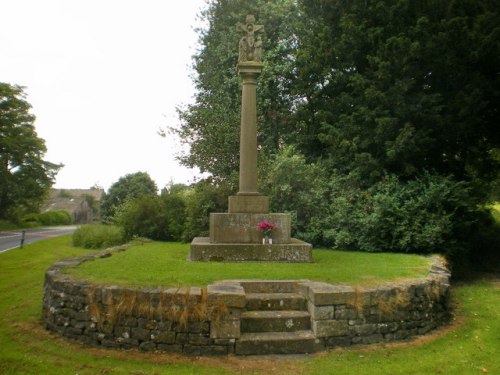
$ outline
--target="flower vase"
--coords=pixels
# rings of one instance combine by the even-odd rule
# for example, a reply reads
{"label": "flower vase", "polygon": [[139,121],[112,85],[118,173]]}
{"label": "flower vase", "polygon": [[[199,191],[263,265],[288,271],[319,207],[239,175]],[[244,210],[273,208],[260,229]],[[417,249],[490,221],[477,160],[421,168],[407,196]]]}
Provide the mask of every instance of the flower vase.
{"label": "flower vase", "polygon": [[272,245],[272,238],[265,236],[267,237],[262,238],[262,244],[265,245]]}

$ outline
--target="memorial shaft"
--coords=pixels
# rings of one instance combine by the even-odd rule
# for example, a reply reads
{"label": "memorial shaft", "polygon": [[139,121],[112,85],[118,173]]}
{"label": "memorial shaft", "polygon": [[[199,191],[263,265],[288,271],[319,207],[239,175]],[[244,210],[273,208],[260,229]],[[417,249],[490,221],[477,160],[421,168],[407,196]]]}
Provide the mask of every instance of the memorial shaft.
{"label": "memorial shaft", "polygon": [[258,194],[257,185],[257,125],[256,102],[256,90],[257,78],[260,73],[261,64],[250,67],[248,63],[246,66],[240,65],[240,75],[242,79],[242,104],[241,109],[240,142],[240,164],[239,187],[239,195],[254,195]]}

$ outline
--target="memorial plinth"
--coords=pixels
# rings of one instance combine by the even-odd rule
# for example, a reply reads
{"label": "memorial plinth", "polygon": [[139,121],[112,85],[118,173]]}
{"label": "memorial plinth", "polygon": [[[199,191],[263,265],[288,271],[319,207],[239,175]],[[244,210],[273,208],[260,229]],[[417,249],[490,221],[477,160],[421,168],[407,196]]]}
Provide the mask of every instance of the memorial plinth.
{"label": "memorial plinth", "polygon": [[[271,261],[294,262],[312,262],[311,245],[305,242],[291,238],[291,218],[289,213],[269,213],[269,198],[259,193],[257,187],[257,128],[256,91],[257,79],[264,67],[260,60],[261,53],[260,49],[261,43],[260,39],[255,37],[255,32],[263,29],[263,25],[255,25],[253,16],[247,16],[247,24],[239,26],[245,35],[240,41],[240,51],[238,67],[238,71],[242,84],[242,97],[240,135],[240,156],[239,191],[236,196],[229,196],[229,204],[228,213],[211,213],[210,218],[210,237],[199,237],[192,240],[189,260],[196,261]],[[269,221],[276,225],[276,229],[272,232],[272,244],[262,244],[262,234],[258,228],[258,222]]]}

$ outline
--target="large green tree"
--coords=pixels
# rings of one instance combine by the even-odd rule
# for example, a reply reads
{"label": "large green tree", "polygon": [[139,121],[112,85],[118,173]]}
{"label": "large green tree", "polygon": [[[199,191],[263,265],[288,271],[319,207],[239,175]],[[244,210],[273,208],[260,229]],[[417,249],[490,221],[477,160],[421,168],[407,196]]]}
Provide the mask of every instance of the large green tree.
{"label": "large green tree", "polygon": [[158,191],[156,184],[151,178],[147,172],[137,172],[132,174],[128,174],[122,177],[110,187],[107,193],[101,198],[101,216],[104,221],[112,221],[118,209],[128,201],[143,196],[156,196]]}
{"label": "large green tree", "polygon": [[296,90],[303,98],[297,114],[296,141],[309,160],[327,159],[329,167],[359,178],[366,185],[371,185],[388,173],[407,179],[415,178],[425,170],[434,171],[442,175],[452,175],[456,180],[473,182],[476,193],[485,198],[489,182],[498,174],[499,165],[494,155],[500,144],[498,105],[500,101],[500,20],[497,1],[483,0],[445,0],[423,1],[418,0],[328,1],[301,0],[301,24],[297,31],[300,43],[298,50]]}
{"label": "large green tree", "polygon": [[55,176],[62,166],[43,160],[46,150],[44,140],[38,137],[34,126],[35,116],[30,113],[31,107],[27,100],[22,87],[0,82],[0,218],[4,218],[16,220],[16,216],[27,211],[37,211],[46,194],[53,183]]}

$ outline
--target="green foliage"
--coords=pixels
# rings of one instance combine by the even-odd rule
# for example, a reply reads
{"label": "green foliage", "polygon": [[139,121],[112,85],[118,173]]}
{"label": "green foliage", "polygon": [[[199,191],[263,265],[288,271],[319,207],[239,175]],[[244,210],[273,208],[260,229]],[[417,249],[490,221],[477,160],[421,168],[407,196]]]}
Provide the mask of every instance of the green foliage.
{"label": "green foliage", "polygon": [[175,185],[171,185],[167,188],[162,190],[161,197],[161,203],[163,210],[163,214],[165,218],[167,229],[168,227],[166,240],[173,241],[182,241],[186,219],[186,210],[188,191],[188,187],[184,185],[179,184]]}
{"label": "green foliage", "polygon": [[43,225],[70,225],[72,222],[72,218],[70,214],[66,211],[62,210],[57,210],[55,211],[48,211],[38,214],[38,221]]}
{"label": "green foliage", "polygon": [[185,197],[186,217],[183,234],[183,241],[187,242],[191,241],[194,237],[203,236],[208,236],[209,232],[209,214],[212,212],[227,212],[227,198],[231,191],[230,187],[226,185],[215,186],[210,179],[199,181],[190,189],[185,192]]}
{"label": "green foliage", "polygon": [[160,198],[161,197],[144,195],[137,198],[129,200],[120,207],[115,217],[115,221],[117,225],[122,227],[127,240],[131,239],[135,236],[158,240],[167,240],[167,224],[165,216],[163,214],[163,209]]}
{"label": "green foliage", "polygon": [[20,228],[15,224],[10,221],[2,219],[0,219],[0,230],[12,230]]}
{"label": "green foliage", "polygon": [[120,206],[124,204],[128,200],[136,198],[144,195],[153,196],[157,195],[157,187],[155,183],[151,178],[147,172],[138,172],[133,174],[128,174],[121,178],[111,186],[106,194],[104,194],[101,200],[101,213],[103,221],[107,222],[111,222]]}
{"label": "green foliage", "polygon": [[53,211],[48,211],[41,213],[32,213],[23,215],[20,224],[23,228],[30,228],[40,226],[68,225],[72,224],[72,218],[70,214],[64,210],[57,210]]}
{"label": "green foliage", "polygon": [[472,182],[472,192],[483,200],[487,198],[491,181],[497,177],[500,163],[492,151],[499,146],[497,102],[500,98],[498,67],[500,62],[498,40],[500,20],[497,3],[486,0],[474,2],[441,0],[432,2],[398,1],[359,1],[299,2],[303,16],[297,32],[300,43],[297,54],[297,91],[305,98],[298,107],[297,118],[301,131],[296,133],[296,140],[309,160],[327,159],[331,168],[357,177],[368,188],[389,173],[404,179],[419,177],[426,170],[445,176],[452,175],[458,181]]}
{"label": "green foliage", "polygon": [[[406,181],[390,175],[366,189],[355,177],[325,173],[321,163],[308,164],[304,157],[291,148],[285,148],[271,164],[264,179],[263,191],[270,197],[272,211],[292,213],[294,235],[318,246],[374,252],[400,252],[426,254],[436,252],[444,253],[454,267],[457,275],[461,272],[460,265],[467,266],[472,237],[478,227],[489,227],[483,222],[482,226],[477,224],[476,201],[471,197],[469,185],[451,178],[425,172],[419,177]],[[482,256],[486,254],[484,249],[478,251]]]}
{"label": "green foliage", "polygon": [[323,173],[318,166],[306,163],[304,156],[298,153],[292,146],[282,150],[274,160],[269,160],[268,172],[263,178],[264,182],[261,190],[270,197],[270,208],[272,212],[289,212],[292,216],[292,228],[294,236],[317,245],[325,245],[323,238],[323,228],[317,224],[325,214],[324,208],[327,188]]}
{"label": "green foliage", "polygon": [[84,225],[78,228],[73,234],[72,240],[74,246],[90,249],[101,249],[119,245],[125,243],[126,241],[125,237],[121,228],[109,225],[92,224],[88,225]]}
{"label": "green foliage", "polygon": [[27,214],[23,215],[22,219],[20,220],[19,225],[24,228],[34,228],[42,225],[40,219],[40,214],[34,213],[29,213],[31,214]]}
{"label": "green foliage", "polygon": [[37,136],[34,126],[35,116],[30,113],[31,106],[26,100],[26,96],[21,86],[13,86],[0,82],[0,218],[9,219],[15,222],[19,222],[21,216],[28,212],[36,212],[54,181],[55,176],[62,165],[57,165],[43,160],[46,149],[44,140]]}

